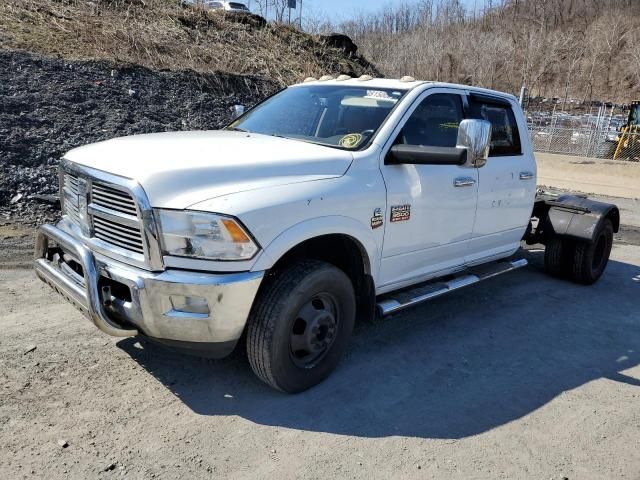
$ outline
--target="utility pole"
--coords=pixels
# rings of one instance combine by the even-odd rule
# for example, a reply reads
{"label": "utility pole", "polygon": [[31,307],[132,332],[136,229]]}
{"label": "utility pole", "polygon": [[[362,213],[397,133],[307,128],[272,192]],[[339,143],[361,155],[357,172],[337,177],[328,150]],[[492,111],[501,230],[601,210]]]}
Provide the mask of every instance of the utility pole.
{"label": "utility pole", "polygon": [[528,95],[527,89],[525,85],[522,85],[520,92],[519,101],[520,106],[524,109],[524,105]]}

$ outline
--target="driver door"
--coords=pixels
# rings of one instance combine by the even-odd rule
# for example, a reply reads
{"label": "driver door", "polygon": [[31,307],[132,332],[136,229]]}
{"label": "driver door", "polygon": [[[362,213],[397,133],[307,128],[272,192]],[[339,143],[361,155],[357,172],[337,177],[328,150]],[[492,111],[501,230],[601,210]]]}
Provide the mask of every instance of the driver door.
{"label": "driver door", "polygon": [[[387,205],[385,235],[380,272],[379,283],[381,291],[389,291],[416,282],[462,269],[469,242],[472,236],[476,210],[478,190],[478,169],[464,166],[452,165],[387,165],[383,163],[381,167],[387,190]],[[429,90],[417,100],[405,115],[383,151],[385,156],[394,144],[402,143],[412,145],[443,147],[455,147],[459,123],[464,118],[462,92],[454,89],[433,88]]]}

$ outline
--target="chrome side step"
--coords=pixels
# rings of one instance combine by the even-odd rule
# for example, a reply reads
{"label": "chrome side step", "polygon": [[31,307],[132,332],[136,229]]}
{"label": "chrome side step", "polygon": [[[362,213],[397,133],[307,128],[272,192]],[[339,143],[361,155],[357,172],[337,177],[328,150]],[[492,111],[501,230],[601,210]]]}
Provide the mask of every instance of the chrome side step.
{"label": "chrome side step", "polygon": [[378,313],[382,316],[385,316],[438,297],[462,288],[479,282],[526,266],[528,263],[525,258],[506,262],[499,262],[479,267],[473,270],[473,274],[469,269],[466,273],[447,281],[433,281],[408,290],[404,290],[396,293],[385,294],[377,304]]}

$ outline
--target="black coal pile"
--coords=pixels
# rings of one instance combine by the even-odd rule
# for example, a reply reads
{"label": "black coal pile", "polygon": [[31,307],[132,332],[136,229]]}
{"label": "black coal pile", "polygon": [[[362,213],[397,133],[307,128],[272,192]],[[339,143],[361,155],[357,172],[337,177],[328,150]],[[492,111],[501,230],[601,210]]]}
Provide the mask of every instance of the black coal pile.
{"label": "black coal pile", "polygon": [[11,51],[0,51],[0,189],[0,217],[16,217],[31,223],[50,221],[58,214],[57,187],[57,163],[66,151],[81,145],[125,135],[178,130],[203,130],[220,128],[230,121],[233,104],[251,105],[277,90],[276,84],[262,78],[221,74],[204,74],[188,71],[154,71],[146,68],[103,61],[70,61]]}

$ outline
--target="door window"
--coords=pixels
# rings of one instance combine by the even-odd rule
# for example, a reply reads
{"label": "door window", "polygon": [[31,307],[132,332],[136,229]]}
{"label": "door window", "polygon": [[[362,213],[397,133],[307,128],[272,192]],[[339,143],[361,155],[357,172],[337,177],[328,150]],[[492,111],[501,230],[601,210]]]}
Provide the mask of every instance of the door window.
{"label": "door window", "polygon": [[510,106],[472,100],[470,103],[471,114],[471,118],[482,119],[489,121],[492,125],[491,142],[489,156],[513,156],[522,154],[519,132],[513,111]]}
{"label": "door window", "polygon": [[420,146],[455,147],[457,142],[458,127],[463,117],[461,97],[455,94],[438,93],[430,95],[422,101],[405,124],[396,143]]}

